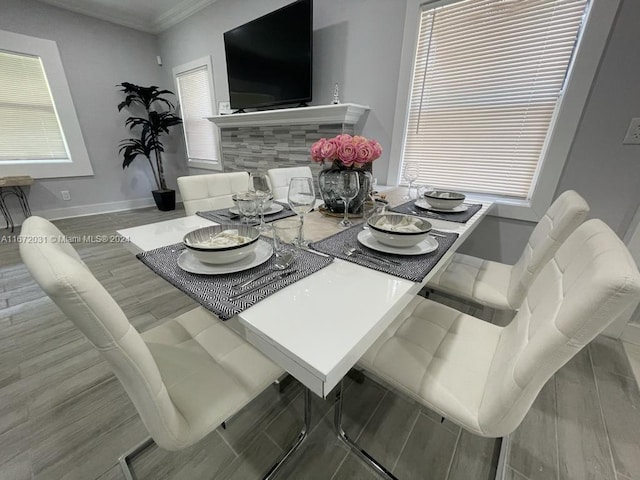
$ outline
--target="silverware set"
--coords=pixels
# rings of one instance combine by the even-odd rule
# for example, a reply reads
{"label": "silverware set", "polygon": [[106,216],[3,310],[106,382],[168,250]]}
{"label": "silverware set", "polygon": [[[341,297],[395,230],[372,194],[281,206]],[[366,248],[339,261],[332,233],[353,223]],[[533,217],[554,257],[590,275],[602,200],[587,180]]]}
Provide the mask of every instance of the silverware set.
{"label": "silverware set", "polygon": [[401,265],[401,262],[391,259],[385,258],[366,252],[354,247],[344,249],[345,255],[350,256],[357,256],[365,259],[370,262],[377,263],[386,266],[397,266]]}
{"label": "silverware set", "polygon": [[274,276],[272,276],[267,280],[260,283],[246,290],[239,292],[228,297],[229,300],[234,300],[242,297],[252,293],[259,290],[268,284],[276,280],[285,278],[297,272],[297,269],[291,269],[282,272]]}

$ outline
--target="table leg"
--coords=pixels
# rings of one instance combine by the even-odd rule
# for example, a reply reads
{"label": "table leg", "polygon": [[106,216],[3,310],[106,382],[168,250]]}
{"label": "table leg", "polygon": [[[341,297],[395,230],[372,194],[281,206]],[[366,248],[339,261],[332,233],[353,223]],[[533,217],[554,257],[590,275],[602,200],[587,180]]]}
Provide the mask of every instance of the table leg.
{"label": "table leg", "polygon": [[363,449],[350,439],[343,429],[341,424],[342,416],[342,395],[343,383],[341,380],[336,389],[336,400],[334,414],[334,426],[339,439],[343,441],[350,449],[355,454],[374,470],[383,478],[387,480],[399,480],[391,472]]}
{"label": "table leg", "polygon": [[265,480],[270,480],[274,479],[279,471],[297,450],[298,450],[302,443],[308,435],[311,424],[311,391],[305,387],[304,396],[304,425],[298,436],[289,449],[284,453],[280,457],[263,478]]}

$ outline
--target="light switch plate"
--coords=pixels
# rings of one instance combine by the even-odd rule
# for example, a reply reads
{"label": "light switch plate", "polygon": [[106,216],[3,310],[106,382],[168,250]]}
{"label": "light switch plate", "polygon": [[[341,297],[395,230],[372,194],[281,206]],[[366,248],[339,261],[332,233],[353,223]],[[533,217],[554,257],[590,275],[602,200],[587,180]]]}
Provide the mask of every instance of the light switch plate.
{"label": "light switch plate", "polygon": [[623,141],[623,144],[640,144],[640,118],[632,118],[628,129]]}

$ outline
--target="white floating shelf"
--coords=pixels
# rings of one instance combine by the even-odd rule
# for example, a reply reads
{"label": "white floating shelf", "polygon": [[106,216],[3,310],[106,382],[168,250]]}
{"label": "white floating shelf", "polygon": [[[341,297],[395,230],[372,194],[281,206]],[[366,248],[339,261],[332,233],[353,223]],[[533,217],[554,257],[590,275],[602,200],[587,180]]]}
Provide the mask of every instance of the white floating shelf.
{"label": "white floating shelf", "polygon": [[356,124],[361,116],[371,109],[367,106],[348,103],[282,109],[214,116],[207,118],[221,128],[234,127],[277,126],[308,124]]}

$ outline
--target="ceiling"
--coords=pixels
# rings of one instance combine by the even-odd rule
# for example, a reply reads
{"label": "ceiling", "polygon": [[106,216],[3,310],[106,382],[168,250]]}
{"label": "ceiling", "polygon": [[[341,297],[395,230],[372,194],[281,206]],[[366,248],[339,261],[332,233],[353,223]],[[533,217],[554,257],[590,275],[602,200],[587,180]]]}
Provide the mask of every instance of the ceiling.
{"label": "ceiling", "polygon": [[158,33],[190,16],[217,0],[41,0],[42,2],[89,16],[104,20],[149,33]]}

